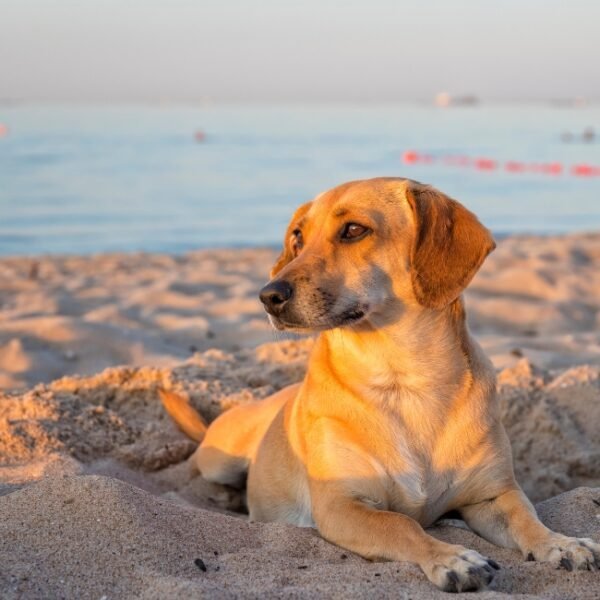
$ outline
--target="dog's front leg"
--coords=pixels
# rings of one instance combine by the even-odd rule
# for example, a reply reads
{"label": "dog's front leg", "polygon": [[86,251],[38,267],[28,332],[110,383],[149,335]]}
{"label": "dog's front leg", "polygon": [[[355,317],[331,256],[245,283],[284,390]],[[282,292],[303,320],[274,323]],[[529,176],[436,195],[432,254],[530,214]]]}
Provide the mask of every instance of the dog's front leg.
{"label": "dog's front leg", "polygon": [[573,538],[552,531],[541,523],[532,505],[520,488],[516,487],[490,500],[461,508],[460,511],[466,523],[477,533],[487,540],[500,546],[519,549],[526,559],[553,563],[557,567],[569,570],[595,570],[600,568],[600,545],[587,538]]}
{"label": "dog's front leg", "polygon": [[491,581],[499,565],[476,552],[459,545],[452,545],[438,540],[427,534],[417,522],[408,516],[370,506],[368,500],[351,497],[343,493],[334,482],[311,484],[313,518],[321,535],[329,541],[369,559],[383,559],[416,563],[436,586],[445,591],[456,592],[485,588]]}

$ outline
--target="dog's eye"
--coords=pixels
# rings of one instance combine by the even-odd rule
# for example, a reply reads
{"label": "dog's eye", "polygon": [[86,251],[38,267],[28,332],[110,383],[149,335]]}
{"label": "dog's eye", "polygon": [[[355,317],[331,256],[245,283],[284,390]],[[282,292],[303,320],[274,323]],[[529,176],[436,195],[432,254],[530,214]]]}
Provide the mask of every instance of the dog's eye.
{"label": "dog's eye", "polygon": [[340,233],[340,239],[344,241],[356,241],[366,236],[371,230],[365,226],[355,223],[346,223],[343,227]]}
{"label": "dog's eye", "polygon": [[303,245],[303,240],[302,233],[298,228],[292,232],[291,240],[291,244],[294,255],[297,255],[300,250],[302,249]]}

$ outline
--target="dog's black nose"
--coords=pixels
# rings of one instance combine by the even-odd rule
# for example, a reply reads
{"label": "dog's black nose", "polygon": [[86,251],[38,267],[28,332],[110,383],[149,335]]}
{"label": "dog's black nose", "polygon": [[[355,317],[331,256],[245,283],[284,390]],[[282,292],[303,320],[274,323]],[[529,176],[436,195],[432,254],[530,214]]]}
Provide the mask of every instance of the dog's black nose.
{"label": "dog's black nose", "polygon": [[280,313],[285,304],[289,301],[293,294],[293,288],[291,284],[284,280],[277,280],[268,284],[260,291],[259,296],[266,309],[271,313]]}

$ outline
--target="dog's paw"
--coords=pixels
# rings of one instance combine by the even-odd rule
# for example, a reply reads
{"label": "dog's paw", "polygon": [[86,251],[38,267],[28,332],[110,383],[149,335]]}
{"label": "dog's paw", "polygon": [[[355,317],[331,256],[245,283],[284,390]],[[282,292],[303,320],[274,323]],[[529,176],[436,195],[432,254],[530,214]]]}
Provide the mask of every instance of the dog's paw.
{"label": "dog's paw", "polygon": [[567,571],[580,570],[600,570],[600,544],[596,543],[592,540],[587,538],[574,538],[555,533],[553,533],[546,542],[535,547],[525,553],[526,559],[530,561],[534,560],[553,564],[558,568],[566,569]]}
{"label": "dog's paw", "polygon": [[422,565],[424,572],[437,587],[446,592],[458,592],[473,591],[483,589],[492,581],[499,566],[496,562],[481,555],[475,551],[459,546],[451,546],[447,547],[431,556],[426,565]]}

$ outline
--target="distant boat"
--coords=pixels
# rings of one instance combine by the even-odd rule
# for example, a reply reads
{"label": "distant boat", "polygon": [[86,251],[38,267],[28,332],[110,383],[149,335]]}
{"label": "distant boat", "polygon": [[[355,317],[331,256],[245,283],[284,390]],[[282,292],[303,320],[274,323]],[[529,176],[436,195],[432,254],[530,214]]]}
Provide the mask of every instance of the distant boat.
{"label": "distant boat", "polygon": [[434,102],[436,106],[444,108],[452,106],[473,106],[479,104],[479,99],[474,95],[470,95],[454,96],[447,92],[440,92],[435,97]]}

